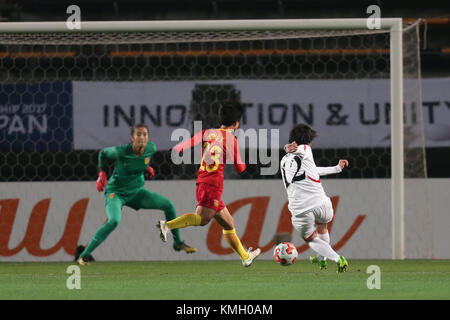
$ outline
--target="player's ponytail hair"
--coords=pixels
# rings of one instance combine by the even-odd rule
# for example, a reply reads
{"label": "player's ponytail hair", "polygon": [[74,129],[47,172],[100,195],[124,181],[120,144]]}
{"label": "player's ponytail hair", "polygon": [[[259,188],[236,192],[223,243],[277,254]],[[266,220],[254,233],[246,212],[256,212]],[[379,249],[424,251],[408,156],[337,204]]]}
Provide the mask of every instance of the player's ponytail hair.
{"label": "player's ponytail hair", "polygon": [[290,143],[294,141],[299,145],[303,144],[306,145],[312,142],[312,141],[317,135],[316,131],[313,130],[308,126],[304,124],[301,124],[297,125],[290,131],[289,142]]}
{"label": "player's ponytail hair", "polygon": [[224,102],[220,104],[219,111],[219,116],[220,124],[222,125],[229,126],[233,125],[236,121],[240,121],[241,118],[244,113],[244,109],[241,103],[237,102]]}

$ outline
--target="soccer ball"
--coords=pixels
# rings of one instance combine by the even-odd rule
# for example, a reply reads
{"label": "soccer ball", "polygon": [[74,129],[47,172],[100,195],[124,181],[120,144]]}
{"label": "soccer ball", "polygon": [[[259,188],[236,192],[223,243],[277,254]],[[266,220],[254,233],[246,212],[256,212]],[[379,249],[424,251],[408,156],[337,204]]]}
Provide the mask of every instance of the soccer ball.
{"label": "soccer ball", "polygon": [[298,252],[296,248],[292,243],[288,242],[284,242],[279,244],[275,247],[274,254],[274,258],[279,264],[283,266],[287,266],[291,265],[295,263],[298,256]]}

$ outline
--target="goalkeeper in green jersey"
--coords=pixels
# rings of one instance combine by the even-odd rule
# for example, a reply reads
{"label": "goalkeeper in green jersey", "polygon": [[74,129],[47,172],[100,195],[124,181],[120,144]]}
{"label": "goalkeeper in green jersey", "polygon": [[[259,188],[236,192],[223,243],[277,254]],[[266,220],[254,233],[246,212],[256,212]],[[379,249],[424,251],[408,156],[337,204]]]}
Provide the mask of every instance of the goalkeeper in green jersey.
{"label": "goalkeeper in green jersey", "polygon": [[[100,170],[96,185],[99,192],[105,191],[105,208],[108,219],[106,223],[95,233],[88,245],[76,260],[81,265],[87,264],[90,255],[109,235],[119,224],[121,219],[121,212],[124,205],[132,208],[136,210],[143,209],[156,209],[163,210],[167,221],[169,221],[176,218],[176,213],[173,203],[168,199],[156,193],[150,191],[144,188],[144,173],[147,172],[150,176],[154,177],[155,173],[153,169],[149,164],[152,156],[156,151],[156,147],[155,143],[149,140],[149,131],[147,126],[143,125],[133,126],[131,138],[132,142],[126,145],[102,149],[99,154],[99,166]],[[188,253],[192,253],[197,250],[184,243],[180,236],[179,230],[176,229],[171,231],[174,238],[174,248],[177,252],[182,250]],[[105,170],[107,159],[115,161],[115,167],[112,175],[108,182]]]}

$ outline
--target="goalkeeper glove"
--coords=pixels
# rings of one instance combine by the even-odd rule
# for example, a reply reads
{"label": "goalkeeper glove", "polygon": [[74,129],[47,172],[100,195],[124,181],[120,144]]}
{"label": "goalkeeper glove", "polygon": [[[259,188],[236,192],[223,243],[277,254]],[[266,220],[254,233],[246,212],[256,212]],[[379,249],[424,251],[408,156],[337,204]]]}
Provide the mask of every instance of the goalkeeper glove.
{"label": "goalkeeper glove", "polygon": [[148,178],[153,178],[155,177],[155,173],[154,169],[150,166],[148,166],[146,170],[146,172],[148,176]]}
{"label": "goalkeeper glove", "polygon": [[102,171],[99,172],[98,178],[96,182],[96,187],[99,192],[102,192],[106,186],[107,184],[107,177],[106,172],[102,170]]}

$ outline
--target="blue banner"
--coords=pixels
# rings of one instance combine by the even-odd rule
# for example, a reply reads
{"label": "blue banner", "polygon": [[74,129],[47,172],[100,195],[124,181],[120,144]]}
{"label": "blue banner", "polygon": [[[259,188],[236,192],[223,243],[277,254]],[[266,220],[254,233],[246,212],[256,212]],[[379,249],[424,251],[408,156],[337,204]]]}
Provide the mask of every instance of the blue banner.
{"label": "blue banner", "polygon": [[5,84],[0,84],[0,150],[17,152],[26,151],[68,151],[73,149],[72,91],[72,82],[54,82],[49,83]]}

